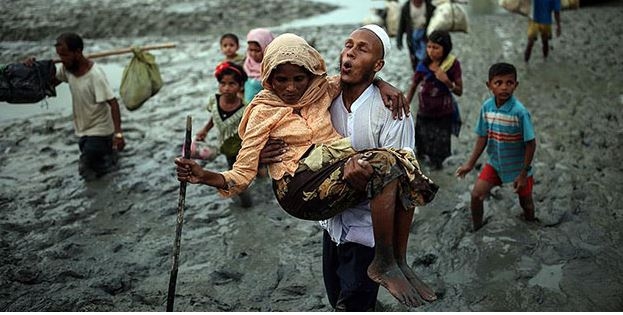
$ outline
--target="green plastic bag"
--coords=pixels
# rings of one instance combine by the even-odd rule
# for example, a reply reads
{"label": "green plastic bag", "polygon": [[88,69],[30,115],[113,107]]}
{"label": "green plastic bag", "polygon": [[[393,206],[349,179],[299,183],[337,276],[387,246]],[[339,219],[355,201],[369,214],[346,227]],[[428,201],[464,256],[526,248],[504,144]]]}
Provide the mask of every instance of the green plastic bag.
{"label": "green plastic bag", "polygon": [[120,88],[120,95],[123,102],[128,110],[132,111],[141,107],[144,102],[159,91],[163,84],[158,66],[155,62],[155,58],[152,54],[142,51],[137,47],[133,47],[132,50],[134,56],[128,65],[124,70]]}

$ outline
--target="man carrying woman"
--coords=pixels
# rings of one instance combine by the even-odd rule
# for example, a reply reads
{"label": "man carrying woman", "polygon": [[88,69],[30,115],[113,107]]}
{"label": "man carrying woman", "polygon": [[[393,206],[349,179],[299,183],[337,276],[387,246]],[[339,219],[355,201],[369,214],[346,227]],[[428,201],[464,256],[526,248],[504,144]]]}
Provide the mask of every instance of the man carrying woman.
{"label": "man carrying woman", "polygon": [[[264,90],[257,95],[246,110],[239,128],[240,135],[243,140],[242,148],[231,171],[218,173],[203,169],[191,160],[177,159],[177,174],[180,181],[205,184],[218,188],[222,195],[229,196],[246,188],[256,175],[261,150],[270,138],[281,138],[288,146],[289,150],[284,154],[282,162],[269,165],[269,172],[273,180],[273,188],[279,203],[284,210],[295,217],[308,220],[325,220],[369,198],[374,228],[375,255],[366,272],[371,279],[387,288],[389,292],[401,302],[410,306],[420,305],[418,288],[410,275],[401,270],[399,262],[406,256],[406,242],[401,242],[409,233],[410,222],[415,206],[423,205],[431,201],[437,190],[437,185],[421,173],[412,150],[382,149],[369,149],[356,152],[349,138],[343,138],[332,126],[329,108],[333,99],[339,94],[340,82],[335,78],[326,78],[326,65],[320,54],[301,38],[293,34],[285,34],[278,37],[268,46],[262,66],[262,83]],[[372,169],[372,176],[364,191],[353,189],[344,178],[344,166],[350,158],[367,160]],[[349,39],[345,47],[357,51],[375,51],[381,56],[382,45],[377,42],[371,42],[367,45]],[[352,67],[344,61],[342,75],[346,72],[353,74]],[[376,69],[382,67],[383,60],[374,60]],[[408,219],[409,224],[399,224]]]}

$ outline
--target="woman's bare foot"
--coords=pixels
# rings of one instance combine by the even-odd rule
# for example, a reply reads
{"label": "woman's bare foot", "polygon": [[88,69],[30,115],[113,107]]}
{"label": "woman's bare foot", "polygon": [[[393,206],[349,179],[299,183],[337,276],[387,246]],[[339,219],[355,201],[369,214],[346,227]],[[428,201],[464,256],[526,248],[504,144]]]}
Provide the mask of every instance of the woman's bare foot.
{"label": "woman's bare foot", "polygon": [[405,263],[398,263],[399,268],[410,283],[416,290],[423,300],[430,302],[437,300],[437,297],[433,289],[426,284],[420,280],[413,270]]}
{"label": "woman's bare foot", "polygon": [[384,287],[400,302],[408,306],[415,307],[419,306],[423,304],[418,293],[406,278],[400,268],[395,264],[390,266],[373,263],[368,268],[367,272],[370,279]]}

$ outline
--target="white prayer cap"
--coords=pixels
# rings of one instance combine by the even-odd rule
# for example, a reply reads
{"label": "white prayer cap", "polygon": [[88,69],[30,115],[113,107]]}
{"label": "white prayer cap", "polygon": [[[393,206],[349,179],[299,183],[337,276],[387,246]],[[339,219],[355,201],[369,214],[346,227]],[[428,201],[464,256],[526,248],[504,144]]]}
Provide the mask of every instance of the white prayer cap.
{"label": "white prayer cap", "polygon": [[375,24],[369,24],[362,26],[361,29],[366,29],[371,31],[378,37],[382,44],[384,55],[383,53],[383,58],[387,57],[390,51],[391,47],[391,42],[389,37],[385,30],[381,27]]}

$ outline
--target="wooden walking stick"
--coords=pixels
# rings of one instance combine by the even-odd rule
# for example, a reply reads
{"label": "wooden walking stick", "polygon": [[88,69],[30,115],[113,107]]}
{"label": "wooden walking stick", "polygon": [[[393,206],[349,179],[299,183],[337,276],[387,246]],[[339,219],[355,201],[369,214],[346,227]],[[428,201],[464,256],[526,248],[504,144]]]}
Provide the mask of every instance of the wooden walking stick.
{"label": "wooden walking stick", "polygon": [[[169,282],[167,302],[166,311],[172,313],[173,309],[176,287],[180,249],[181,236],[184,217],[184,211],[186,190],[187,182],[180,182],[179,194],[177,214],[176,230],[173,253],[173,259]],[[192,120],[191,116],[187,116],[186,121],[186,131],[185,136],[183,157],[187,159],[190,157],[191,138],[192,128]]]}

